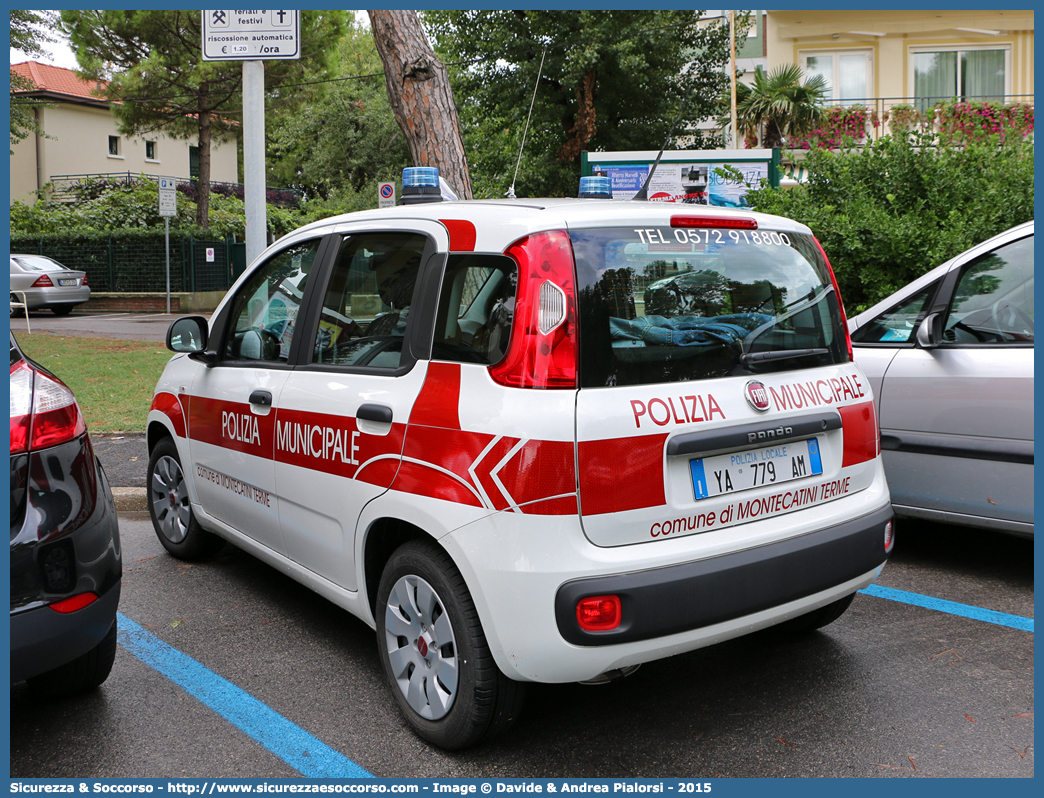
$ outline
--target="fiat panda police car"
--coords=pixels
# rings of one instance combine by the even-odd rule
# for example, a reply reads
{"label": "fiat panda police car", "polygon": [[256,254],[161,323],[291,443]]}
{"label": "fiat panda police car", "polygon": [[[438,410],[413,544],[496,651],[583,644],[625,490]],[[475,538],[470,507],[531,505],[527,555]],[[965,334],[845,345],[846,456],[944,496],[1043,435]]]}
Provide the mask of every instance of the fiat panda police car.
{"label": "fiat panda police car", "polygon": [[[233,286],[210,320],[188,316],[173,323],[166,343],[176,354],[161,375],[148,418],[150,512],[161,543],[177,558],[200,558],[229,540],[375,627],[382,666],[403,716],[421,737],[448,750],[470,746],[507,728],[518,715],[525,682],[605,681],[651,661],[780,624],[807,630],[830,623],[879,575],[892,546],[892,520],[871,390],[852,357],[841,300],[826,255],[806,226],[744,210],[595,198],[609,193],[597,177],[579,199],[419,202],[335,217],[301,228],[270,246]],[[437,199],[416,186],[431,176],[406,170],[403,199]]]}

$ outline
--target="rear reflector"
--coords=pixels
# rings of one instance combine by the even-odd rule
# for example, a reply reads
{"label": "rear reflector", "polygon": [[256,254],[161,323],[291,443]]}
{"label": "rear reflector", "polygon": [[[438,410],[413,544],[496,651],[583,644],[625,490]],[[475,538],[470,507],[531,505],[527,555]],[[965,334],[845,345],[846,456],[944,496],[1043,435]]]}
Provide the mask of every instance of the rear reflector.
{"label": "rear reflector", "polygon": [[51,609],[59,613],[64,614],[75,612],[88,606],[98,600],[98,596],[94,593],[82,593],[49,605]]}
{"label": "rear reflector", "polygon": [[890,552],[894,543],[894,519],[891,519],[886,523],[884,533],[884,549],[886,553]]}
{"label": "rear reflector", "polygon": [[671,227],[684,228],[709,228],[732,229],[742,229],[757,230],[758,226],[756,220],[747,218],[717,217],[691,216],[671,216]]}
{"label": "rear reflector", "polygon": [[603,595],[584,598],[577,603],[577,621],[582,630],[592,632],[609,631],[615,629],[621,624],[622,610],[620,598],[616,595]]}

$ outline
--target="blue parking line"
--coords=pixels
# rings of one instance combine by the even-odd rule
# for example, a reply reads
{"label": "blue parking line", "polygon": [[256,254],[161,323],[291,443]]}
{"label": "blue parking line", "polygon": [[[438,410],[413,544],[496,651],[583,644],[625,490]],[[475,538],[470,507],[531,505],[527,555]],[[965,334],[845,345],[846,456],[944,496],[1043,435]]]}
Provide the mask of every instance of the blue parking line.
{"label": "blue parking line", "polygon": [[119,641],[131,654],[163,675],[306,777],[313,778],[375,778],[372,774],[323,743],[246,692],[208,669],[195,660],[170,646],[121,613],[117,613]]}
{"label": "blue parking line", "polygon": [[1034,632],[1034,619],[989,610],[982,608],[900,590],[880,586],[873,584],[859,592],[867,595],[913,605],[946,613],[1030,632]]}

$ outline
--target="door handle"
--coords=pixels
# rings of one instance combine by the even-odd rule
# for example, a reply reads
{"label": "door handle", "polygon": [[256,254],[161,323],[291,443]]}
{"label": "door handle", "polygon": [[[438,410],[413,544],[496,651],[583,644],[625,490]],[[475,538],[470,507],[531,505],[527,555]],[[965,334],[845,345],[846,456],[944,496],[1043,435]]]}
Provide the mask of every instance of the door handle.
{"label": "door handle", "polygon": [[358,419],[390,424],[393,419],[393,412],[391,408],[387,406],[379,404],[363,404],[358,408],[357,415]]}
{"label": "door handle", "polygon": [[249,398],[249,402],[251,405],[272,406],[272,393],[266,390],[257,389],[251,393]]}

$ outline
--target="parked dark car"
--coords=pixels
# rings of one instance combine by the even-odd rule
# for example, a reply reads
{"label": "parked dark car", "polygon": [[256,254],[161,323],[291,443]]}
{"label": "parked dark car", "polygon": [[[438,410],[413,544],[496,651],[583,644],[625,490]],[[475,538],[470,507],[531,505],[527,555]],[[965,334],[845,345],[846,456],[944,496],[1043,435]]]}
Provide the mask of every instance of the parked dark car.
{"label": "parked dark car", "polygon": [[105,474],[93,451],[81,411],[71,390],[61,380],[23,354],[12,334],[10,348],[11,682],[27,681],[34,693],[54,697],[92,690],[107,679],[113,664],[116,645],[116,617],[122,570],[116,510]]}

